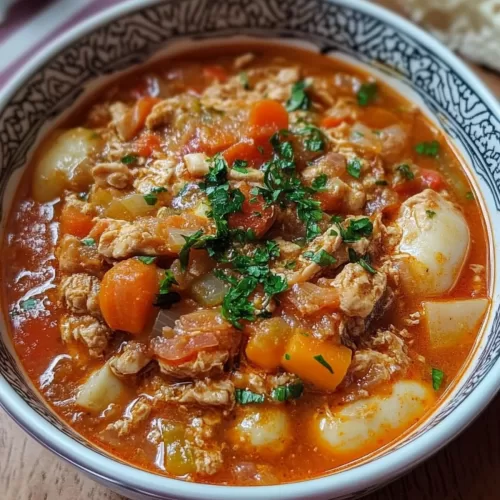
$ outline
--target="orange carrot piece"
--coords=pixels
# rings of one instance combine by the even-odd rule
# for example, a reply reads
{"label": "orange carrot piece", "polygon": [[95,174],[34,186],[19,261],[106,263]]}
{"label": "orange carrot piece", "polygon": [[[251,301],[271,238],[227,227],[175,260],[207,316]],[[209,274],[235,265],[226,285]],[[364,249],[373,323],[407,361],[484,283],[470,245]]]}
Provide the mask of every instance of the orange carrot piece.
{"label": "orange carrot piece", "polygon": [[264,99],[253,104],[249,117],[249,124],[250,128],[249,135],[254,138],[264,137],[268,138],[280,130],[288,128],[289,122],[288,114],[283,105],[276,101],[269,99]]}
{"label": "orange carrot piece", "polygon": [[145,264],[137,259],[133,258],[119,262],[104,275],[101,285],[99,301],[103,317],[110,328],[114,330],[121,330],[137,335],[143,331],[154,312],[153,304],[159,287],[157,268],[155,264]]}
{"label": "orange carrot piece", "polygon": [[81,238],[83,238],[88,235],[93,226],[93,218],[91,215],[82,213],[76,206],[66,205],[62,211],[60,219],[60,226],[61,234],[69,234]]}
{"label": "orange carrot piece", "polygon": [[137,152],[140,156],[149,157],[154,151],[158,151],[161,146],[160,138],[156,135],[151,133],[145,133],[140,136],[136,142]]}

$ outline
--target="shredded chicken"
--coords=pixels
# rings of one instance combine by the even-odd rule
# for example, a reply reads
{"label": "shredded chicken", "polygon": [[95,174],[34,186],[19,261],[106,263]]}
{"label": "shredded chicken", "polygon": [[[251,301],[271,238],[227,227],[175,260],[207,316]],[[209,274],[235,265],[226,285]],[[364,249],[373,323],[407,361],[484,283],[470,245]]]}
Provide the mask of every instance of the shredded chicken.
{"label": "shredded chicken", "polygon": [[111,163],[102,163],[95,166],[92,170],[92,175],[97,186],[104,187],[110,186],[117,189],[124,189],[132,183],[133,176],[128,167],[122,163],[115,162]]}
{"label": "shredded chicken", "polygon": [[111,331],[104,323],[89,315],[78,316],[72,315],[64,315],[60,321],[60,328],[62,340],[67,343],[74,341],[79,341],[83,343],[88,347],[89,353],[92,357],[101,357],[108,345],[108,341],[111,335]]}
{"label": "shredded chicken", "polygon": [[152,359],[149,355],[147,346],[138,342],[131,341],[126,343],[121,353],[111,359],[109,363],[109,367],[117,376],[122,377],[128,375],[134,375],[141,371]]}
{"label": "shredded chicken", "polygon": [[89,314],[97,318],[101,317],[99,302],[100,281],[94,276],[82,273],[77,273],[62,278],[59,290],[63,303],[70,312],[78,314]]}
{"label": "shredded chicken", "polygon": [[194,404],[202,406],[225,406],[232,407],[234,404],[234,384],[229,380],[217,380],[206,379],[202,380],[198,380],[193,383],[185,384],[180,383],[171,385],[162,385],[155,395],[155,401],[170,402],[177,402],[181,404]]}
{"label": "shredded chicken", "polygon": [[77,273],[88,273],[99,276],[103,271],[103,259],[99,256],[96,245],[84,245],[81,240],[74,236],[68,234],[63,236],[56,253],[59,263],[59,269],[64,273],[70,274]]}
{"label": "shredded chicken", "polygon": [[197,353],[195,359],[178,364],[170,364],[158,359],[158,362],[161,372],[169,376],[179,379],[192,379],[202,377],[218,375],[223,372],[225,364],[230,358],[230,352],[226,350],[221,351],[218,350],[214,351],[201,351]]}
{"label": "shredded chicken", "polygon": [[140,397],[130,405],[124,417],[107,426],[106,430],[116,432],[119,437],[124,437],[128,435],[137,428],[139,424],[147,419],[151,413],[152,405],[148,399],[144,397]]}

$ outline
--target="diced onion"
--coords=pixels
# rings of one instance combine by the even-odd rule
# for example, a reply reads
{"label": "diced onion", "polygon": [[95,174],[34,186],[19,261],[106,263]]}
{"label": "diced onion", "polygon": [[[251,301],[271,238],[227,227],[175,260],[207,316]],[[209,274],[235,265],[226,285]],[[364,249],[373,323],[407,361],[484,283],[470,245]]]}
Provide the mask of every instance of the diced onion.
{"label": "diced onion", "polygon": [[195,280],[191,286],[191,295],[197,302],[203,306],[207,306],[209,307],[219,305],[221,304],[228,289],[227,285],[221,280],[211,273],[208,273]]}
{"label": "diced onion", "polygon": [[155,205],[149,205],[145,200],[143,195],[139,194],[132,194],[121,199],[115,199],[110,203],[105,212],[105,216],[116,219],[131,221],[138,217],[147,215],[153,212],[155,209]]}
{"label": "diced onion", "polygon": [[185,229],[174,228],[169,229],[168,244],[170,249],[174,252],[179,252],[182,248],[186,242],[185,238],[183,236],[187,237],[192,235],[198,230],[194,229],[190,229],[184,228]]}

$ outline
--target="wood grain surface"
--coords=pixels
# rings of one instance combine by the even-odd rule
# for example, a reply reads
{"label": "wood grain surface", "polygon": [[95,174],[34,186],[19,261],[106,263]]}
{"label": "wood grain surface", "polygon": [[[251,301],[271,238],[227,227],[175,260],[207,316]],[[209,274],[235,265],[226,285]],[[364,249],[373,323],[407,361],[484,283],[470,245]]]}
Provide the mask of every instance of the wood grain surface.
{"label": "wood grain surface", "polygon": [[[404,477],[373,494],[367,496],[365,500],[500,500],[500,394],[486,410],[463,434],[433,457]],[[124,500],[124,498],[99,485],[46,450],[27,435],[0,409],[0,500]],[[500,98],[500,76],[472,66],[477,73]]]}

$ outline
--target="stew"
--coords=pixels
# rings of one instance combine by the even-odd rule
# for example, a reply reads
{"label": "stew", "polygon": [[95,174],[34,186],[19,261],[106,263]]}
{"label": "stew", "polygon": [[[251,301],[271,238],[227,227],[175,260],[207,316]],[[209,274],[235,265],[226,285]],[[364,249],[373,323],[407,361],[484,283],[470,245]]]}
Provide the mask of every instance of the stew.
{"label": "stew", "polygon": [[123,461],[154,472],[191,481],[236,485],[260,485],[297,481],[325,474],[369,457],[423,419],[461,372],[474,346],[489,305],[487,235],[480,207],[458,155],[418,108],[369,74],[345,63],[301,50],[268,45],[211,48],[166,59],[117,78],[92,96],[43,140],[25,173],[8,220],[3,249],[4,307],[8,310],[12,338],[23,366],[48,403],[78,433]]}

